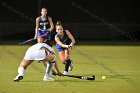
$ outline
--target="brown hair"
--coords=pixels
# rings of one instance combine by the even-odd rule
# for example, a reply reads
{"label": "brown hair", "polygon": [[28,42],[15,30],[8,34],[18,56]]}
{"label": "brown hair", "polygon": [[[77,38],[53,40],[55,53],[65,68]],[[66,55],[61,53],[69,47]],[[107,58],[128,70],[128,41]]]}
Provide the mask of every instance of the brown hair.
{"label": "brown hair", "polygon": [[47,8],[46,7],[42,7],[41,10],[42,12],[43,9],[47,10]]}

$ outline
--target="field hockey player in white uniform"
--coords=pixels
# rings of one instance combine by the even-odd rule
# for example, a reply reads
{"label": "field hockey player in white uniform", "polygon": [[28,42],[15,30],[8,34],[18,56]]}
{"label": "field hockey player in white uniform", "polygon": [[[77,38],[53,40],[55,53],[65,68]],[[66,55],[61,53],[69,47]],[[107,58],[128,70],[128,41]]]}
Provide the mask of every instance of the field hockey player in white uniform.
{"label": "field hockey player in white uniform", "polygon": [[54,67],[54,63],[55,65],[55,69],[56,67],[57,74],[61,76],[62,74],[59,69],[57,65],[58,64],[55,64],[55,56],[53,48],[52,48],[46,44],[44,43],[38,43],[28,48],[28,50],[27,50],[25,55],[23,59],[20,64],[19,68],[18,69],[18,74],[15,78],[14,81],[19,81],[23,79],[24,73],[27,68],[32,62],[36,60],[37,61],[41,61],[45,64],[47,64],[45,76],[44,75],[43,81],[54,81],[54,79],[49,76],[52,74],[52,68]]}

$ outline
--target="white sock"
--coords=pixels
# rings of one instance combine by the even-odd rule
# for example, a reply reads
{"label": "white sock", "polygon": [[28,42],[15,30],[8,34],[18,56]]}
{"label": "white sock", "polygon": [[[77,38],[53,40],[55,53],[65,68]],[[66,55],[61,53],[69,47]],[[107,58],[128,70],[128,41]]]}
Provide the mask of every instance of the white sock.
{"label": "white sock", "polygon": [[47,64],[46,73],[45,77],[46,76],[48,79],[52,73],[52,69],[54,65],[54,63],[50,62],[48,63]]}
{"label": "white sock", "polygon": [[18,70],[18,76],[23,76],[25,71],[26,70],[22,67],[19,67]]}

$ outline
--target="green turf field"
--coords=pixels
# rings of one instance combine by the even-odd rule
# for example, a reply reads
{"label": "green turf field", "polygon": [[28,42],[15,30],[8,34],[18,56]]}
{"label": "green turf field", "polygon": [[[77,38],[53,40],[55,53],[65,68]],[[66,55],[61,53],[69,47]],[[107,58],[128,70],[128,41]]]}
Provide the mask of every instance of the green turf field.
{"label": "green turf field", "polygon": [[[96,80],[92,81],[83,80],[67,77],[65,77],[51,76],[57,80],[53,82],[46,82],[42,81],[45,71],[45,69],[42,63],[37,63],[35,62],[26,70],[24,78],[21,82],[13,82],[13,80],[17,74],[17,69],[20,63],[20,61],[24,55],[25,52],[29,46],[9,45],[1,45],[0,48],[0,93],[139,93],[140,91],[140,46],[124,46],[120,45],[118,46],[104,45],[106,46],[100,45],[78,45],[73,48],[72,58],[74,62],[74,69],[69,73],[76,75],[90,76],[94,74],[96,76]],[[57,56],[57,60],[60,66],[61,71],[63,71],[64,66],[59,60]],[[101,80],[101,76],[105,75],[107,79]]]}

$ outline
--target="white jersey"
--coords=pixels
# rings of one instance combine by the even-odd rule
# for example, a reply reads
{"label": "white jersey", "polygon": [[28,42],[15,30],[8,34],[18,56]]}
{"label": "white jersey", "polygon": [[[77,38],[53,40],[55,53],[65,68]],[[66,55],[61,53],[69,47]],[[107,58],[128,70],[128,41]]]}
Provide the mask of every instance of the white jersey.
{"label": "white jersey", "polygon": [[34,45],[29,48],[28,49],[25,54],[25,55],[24,59],[31,60],[41,60],[45,59],[46,56],[45,51],[46,50],[41,50],[42,47],[44,47],[48,49],[49,51],[54,52],[53,48],[48,45],[44,43],[38,43]]}

